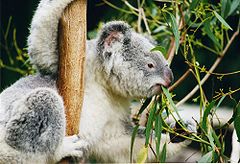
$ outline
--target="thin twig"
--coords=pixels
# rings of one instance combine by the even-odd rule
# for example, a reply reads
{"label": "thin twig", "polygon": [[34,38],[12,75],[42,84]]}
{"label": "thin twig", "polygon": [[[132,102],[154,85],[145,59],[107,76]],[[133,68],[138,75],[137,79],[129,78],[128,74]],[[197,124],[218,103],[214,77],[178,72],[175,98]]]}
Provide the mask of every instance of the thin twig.
{"label": "thin twig", "polygon": [[115,9],[128,14],[132,14],[132,12],[128,11],[116,6],[117,5],[115,5],[111,3],[107,0],[104,0],[102,1],[111,7]]}
{"label": "thin twig", "polygon": [[207,69],[206,71],[205,66],[201,67],[202,66],[195,65],[192,63],[188,61],[185,62],[192,68],[193,67],[194,67],[198,68],[200,71],[205,73],[208,74],[219,76],[226,76],[238,74],[240,73],[240,70],[231,72],[223,73],[212,72],[210,73]]}
{"label": "thin twig", "polygon": [[173,37],[171,38],[170,47],[168,51],[167,56],[167,57],[169,65],[171,65],[171,63],[174,57],[174,53],[176,48],[176,45]]}
{"label": "thin twig", "polygon": [[155,157],[157,160],[157,155],[153,148],[151,144],[149,144],[149,146]]}
{"label": "thin twig", "polygon": [[139,9],[138,9],[133,6],[126,0],[124,0],[125,5],[129,7],[131,9],[137,12],[139,12]]}
{"label": "thin twig", "polygon": [[139,9],[143,18],[143,19],[146,29],[147,30],[149,35],[151,35],[151,31],[148,25],[145,13],[144,12],[143,8],[141,8]]}
{"label": "thin twig", "polygon": [[142,16],[140,8],[141,8],[140,5],[140,4],[139,0],[138,1],[138,14],[139,12],[138,16],[138,20],[137,25],[138,23],[137,29],[139,33],[142,33],[141,23],[142,21]]}
{"label": "thin twig", "polygon": [[179,2],[170,0],[154,0],[158,2],[163,2],[174,3],[181,4],[183,2]]}
{"label": "thin twig", "polygon": [[175,82],[169,89],[170,92],[174,90],[178,85],[190,75],[191,71],[191,69],[189,69]]}
{"label": "thin twig", "polygon": [[[201,81],[200,80],[200,85],[203,85],[210,76],[213,71],[214,71],[221,61],[226,53],[228,49],[232,43],[233,41],[239,33],[239,28],[232,36],[225,48],[222,52],[218,57],[215,62],[210,69],[208,75],[207,73]],[[176,106],[180,106],[181,105],[191,98],[198,90],[199,89],[199,85],[196,85],[193,90],[184,97],[181,101],[176,104]]]}

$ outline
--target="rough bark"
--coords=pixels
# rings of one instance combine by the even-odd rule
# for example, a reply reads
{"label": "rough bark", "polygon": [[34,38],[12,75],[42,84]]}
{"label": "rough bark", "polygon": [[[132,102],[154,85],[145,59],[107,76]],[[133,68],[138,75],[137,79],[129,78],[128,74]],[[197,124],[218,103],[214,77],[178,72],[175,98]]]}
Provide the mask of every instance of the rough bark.
{"label": "rough bark", "polygon": [[86,10],[87,0],[75,0],[66,8],[60,21],[59,26],[59,51],[60,55],[59,60],[59,70],[58,79],[57,83],[60,95],[63,97],[65,109],[66,117],[66,134],[69,135],[79,134],[79,125],[81,110],[83,104],[84,88],[84,73],[86,46]]}

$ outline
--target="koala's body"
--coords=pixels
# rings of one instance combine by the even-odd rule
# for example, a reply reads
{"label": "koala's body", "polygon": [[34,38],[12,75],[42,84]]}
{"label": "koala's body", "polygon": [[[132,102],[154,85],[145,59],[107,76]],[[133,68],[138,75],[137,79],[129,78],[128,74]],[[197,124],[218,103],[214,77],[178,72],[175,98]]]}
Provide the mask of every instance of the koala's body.
{"label": "koala's body", "polygon": [[239,144],[237,135],[236,130],[233,131],[232,140],[232,150],[230,160],[231,163],[239,163],[240,161],[240,142]]}
{"label": "koala's body", "polygon": [[[39,5],[33,18],[30,30],[30,35],[28,39],[28,49],[31,61],[38,71],[36,75],[28,76],[21,79],[0,94],[0,163],[54,163],[67,156],[72,156],[83,157],[84,153],[88,156],[94,156],[98,161],[113,162],[129,162],[130,151],[131,129],[130,112],[129,107],[132,99],[151,96],[160,92],[160,86],[169,86],[172,80],[172,73],[163,56],[157,52],[149,52],[154,46],[149,40],[133,31],[126,23],[119,21],[114,21],[106,24],[101,31],[96,39],[87,41],[85,89],[83,107],[80,120],[80,132],[79,136],[75,136],[65,137],[65,118],[63,101],[56,88],[56,78],[58,63],[57,36],[58,22],[64,9],[72,0],[42,0]],[[188,140],[180,143],[169,143],[167,152],[169,156],[177,151],[183,146],[188,145]],[[136,154],[139,150],[144,145],[145,139],[140,133],[136,136],[133,158],[136,159]],[[154,155],[149,151],[148,161],[154,160]],[[162,141],[166,142],[170,141],[168,135],[164,135]]]}

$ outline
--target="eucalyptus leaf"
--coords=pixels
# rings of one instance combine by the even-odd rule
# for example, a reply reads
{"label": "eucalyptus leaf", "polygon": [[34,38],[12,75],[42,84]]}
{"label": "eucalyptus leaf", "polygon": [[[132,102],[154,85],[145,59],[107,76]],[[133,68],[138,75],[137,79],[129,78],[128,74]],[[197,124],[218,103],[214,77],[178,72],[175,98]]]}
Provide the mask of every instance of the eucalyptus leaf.
{"label": "eucalyptus leaf", "polygon": [[228,16],[231,16],[236,9],[240,6],[240,0],[233,0],[231,4],[230,11],[229,10]]}
{"label": "eucalyptus leaf", "polygon": [[213,114],[217,113],[216,112],[216,111],[221,104],[222,102],[226,97],[227,96],[223,96],[219,101],[217,105],[214,110]]}
{"label": "eucalyptus leaf", "polygon": [[216,109],[219,107],[222,102],[226,97],[227,96],[223,96],[219,101],[216,107]]}
{"label": "eucalyptus leaf", "polygon": [[209,132],[211,132],[215,142],[218,148],[219,146],[219,148],[223,146],[221,144],[218,137],[213,129],[211,129],[211,131]]}
{"label": "eucalyptus leaf", "polygon": [[175,38],[176,50],[175,52],[177,53],[179,47],[180,37],[180,32],[179,32],[177,24],[176,19],[172,13],[168,12],[167,12],[169,16],[169,20],[171,25],[171,28]]}
{"label": "eucalyptus leaf", "polygon": [[217,19],[228,29],[232,30],[233,29],[229,26],[231,25],[228,25],[228,23],[215,11],[213,11]]}
{"label": "eucalyptus leaf", "polygon": [[208,136],[207,136],[209,140],[212,150],[216,149],[215,148],[214,139],[211,131],[209,131],[208,134]]}
{"label": "eucalyptus leaf", "polygon": [[229,0],[221,0],[221,15],[223,18],[227,18],[228,15],[231,7],[231,1]]}
{"label": "eucalyptus leaf", "polygon": [[153,125],[154,117],[156,110],[156,104],[154,104],[152,110],[151,108],[147,123],[146,128],[146,140],[145,145],[147,146],[149,144],[149,140],[151,133]]}
{"label": "eucalyptus leaf", "polygon": [[170,104],[176,113],[178,117],[179,120],[182,120],[175,105],[168,90],[169,89],[167,89],[164,87],[162,87],[163,92],[167,98]]}
{"label": "eucalyptus leaf", "polygon": [[167,150],[166,143],[165,143],[162,150],[160,158],[160,163],[164,163],[166,160],[166,154]]}
{"label": "eucalyptus leaf", "polygon": [[148,147],[143,146],[140,150],[138,155],[137,156],[137,163],[144,163],[146,161],[148,154]]}
{"label": "eucalyptus leaf", "polygon": [[210,114],[211,111],[215,104],[215,101],[212,101],[206,108],[204,111],[202,122],[202,129],[205,130],[206,133],[208,128],[207,125],[208,119],[207,119],[209,114]]}
{"label": "eucalyptus leaf", "polygon": [[159,113],[156,117],[155,124],[155,129],[156,143],[156,148],[157,158],[160,159],[160,145],[161,141],[160,143],[162,130],[163,125],[162,124],[162,120],[160,115]]}
{"label": "eucalyptus leaf", "polygon": [[151,48],[151,52],[155,51],[159,51],[163,54],[164,54],[165,57],[166,53],[166,49],[162,46],[158,46],[154,47],[152,50]]}
{"label": "eucalyptus leaf", "polygon": [[133,162],[132,156],[133,154],[133,149],[134,143],[136,136],[136,135],[138,131],[139,125],[138,125],[136,126],[135,126],[132,133],[131,140],[130,154],[130,163]]}
{"label": "eucalyptus leaf", "polygon": [[192,0],[192,3],[190,5],[190,9],[191,11],[195,9],[201,0]]}
{"label": "eucalyptus leaf", "polygon": [[204,24],[204,29],[210,39],[215,43],[218,48],[221,48],[221,45],[220,44],[213,33],[212,32],[210,26],[210,20],[206,20]]}
{"label": "eucalyptus leaf", "polygon": [[198,163],[211,163],[213,155],[213,151],[211,151],[205,154],[205,155],[201,157],[202,158],[198,160]]}

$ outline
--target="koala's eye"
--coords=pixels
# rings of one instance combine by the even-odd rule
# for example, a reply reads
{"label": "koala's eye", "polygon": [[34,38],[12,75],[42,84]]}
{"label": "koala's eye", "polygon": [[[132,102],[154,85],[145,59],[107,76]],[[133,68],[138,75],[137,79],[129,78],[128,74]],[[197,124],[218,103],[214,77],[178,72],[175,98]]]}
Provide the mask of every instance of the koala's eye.
{"label": "koala's eye", "polygon": [[151,63],[149,63],[147,64],[148,68],[154,68],[154,65]]}

